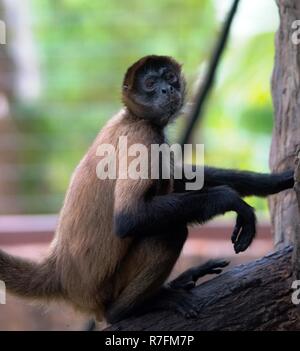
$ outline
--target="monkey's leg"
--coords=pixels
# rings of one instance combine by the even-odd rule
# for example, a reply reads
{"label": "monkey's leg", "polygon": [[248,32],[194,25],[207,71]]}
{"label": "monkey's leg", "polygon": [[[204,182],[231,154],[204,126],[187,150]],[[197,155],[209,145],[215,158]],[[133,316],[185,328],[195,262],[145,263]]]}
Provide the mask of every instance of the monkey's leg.
{"label": "monkey's leg", "polygon": [[175,279],[168,283],[168,286],[173,289],[182,289],[189,290],[195,287],[198,279],[206,275],[211,274],[219,274],[222,272],[222,268],[226,267],[230,262],[225,260],[220,259],[218,260],[210,260],[205,263],[201,265],[190,268],[182,273]]}
{"label": "monkey's leg", "polygon": [[[211,167],[204,167],[204,187],[213,187],[222,185],[226,185],[237,191],[242,197],[251,195],[258,196],[267,196],[294,187],[294,171],[290,170],[280,173],[268,174],[246,171],[242,171],[227,169],[222,169]],[[185,184],[192,181],[185,178],[183,173],[183,179],[175,179],[175,192],[185,192]],[[193,165],[193,171],[196,171],[197,167]]]}
{"label": "monkey's leg", "polygon": [[222,268],[226,267],[230,263],[229,261],[218,259],[220,260],[209,260],[204,264],[190,268],[181,274],[162,288],[159,292],[152,300],[150,305],[152,309],[170,309],[179,313],[187,318],[191,318],[196,317],[201,310],[200,298],[191,293],[191,289],[195,287],[198,279],[208,274],[219,274],[222,272]]}
{"label": "monkey's leg", "polygon": [[94,331],[96,327],[96,321],[93,319],[89,319],[86,323],[83,329],[83,331]]}
{"label": "monkey's leg", "polygon": [[106,318],[109,323],[114,323],[123,319],[129,316],[139,314],[158,309],[171,309],[188,317],[194,317],[198,312],[193,294],[190,292],[172,289],[163,286],[179,255],[186,237],[186,230],[183,236],[181,232],[179,237],[175,232],[174,242],[167,240],[163,240],[156,238],[150,238],[144,239],[138,242],[127,259],[122,265],[116,277],[116,281],[121,280],[124,275],[127,276],[126,285],[114,301],[108,305],[106,312]]}
{"label": "monkey's leg", "polygon": [[174,289],[167,286],[162,286],[157,290],[152,292],[152,294],[146,294],[146,292],[141,291],[138,293],[134,284],[142,284],[143,280],[143,276],[136,280],[124,292],[122,296],[111,306],[107,309],[106,317],[107,321],[112,324],[128,317],[136,315],[136,316],[151,312],[158,310],[171,310],[187,318],[192,318],[197,316],[200,310],[198,298],[191,292],[184,289],[180,289],[178,288]]}
{"label": "monkey's leg", "polygon": [[172,288],[169,286],[163,286],[160,290],[153,298],[149,300],[147,308],[144,312],[150,311],[161,310],[170,310],[179,314],[187,318],[193,318],[197,316],[201,309],[200,300],[190,289],[182,288]]}

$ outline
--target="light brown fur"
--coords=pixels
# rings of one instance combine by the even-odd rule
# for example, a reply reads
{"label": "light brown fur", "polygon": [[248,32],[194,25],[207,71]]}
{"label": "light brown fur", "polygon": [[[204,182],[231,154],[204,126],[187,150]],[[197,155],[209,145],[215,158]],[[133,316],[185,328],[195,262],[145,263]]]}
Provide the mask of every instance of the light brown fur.
{"label": "light brown fur", "polygon": [[[160,108],[161,116],[153,113],[151,105],[146,112],[144,107],[137,102],[133,86],[136,69],[150,62],[160,62],[171,64],[179,76],[182,97],[184,93],[184,81],[180,71],[180,66],[170,57],[149,56],[135,63],[126,73],[123,88],[123,100],[126,106],[117,115],[112,118],[100,132],[92,145],[77,167],[72,177],[59,218],[58,226],[47,257],[42,263],[30,262],[7,254],[0,250],[0,280],[4,281],[9,291],[15,294],[30,298],[46,299],[63,299],[69,302],[78,310],[96,316],[98,320],[109,317],[113,320],[119,315],[124,316],[124,310],[150,295],[161,286],[169,274],[181,250],[185,237],[185,229],[180,228],[180,236],[172,245],[156,236],[144,239],[131,237],[121,238],[114,232],[114,215],[132,209],[139,210],[136,206],[143,198],[148,189],[154,187],[156,196],[171,193],[173,184],[171,180],[131,179],[98,179],[96,171],[101,158],[97,154],[98,146],[108,143],[116,148],[118,157],[119,136],[127,136],[128,147],[133,144],[144,144],[149,151],[151,144],[160,144],[165,142],[163,127],[156,125],[169,120],[172,116]],[[123,159],[128,154],[121,154],[116,163],[118,171]],[[132,113],[128,105],[138,112],[139,116]],[[132,95],[136,101],[131,104]],[[177,110],[181,106],[178,99]],[[128,164],[133,157],[128,157]],[[149,117],[157,119],[151,121]],[[149,166],[151,161],[149,153]],[[143,110],[147,116],[143,115]]]}
{"label": "light brown fur", "polygon": [[[57,298],[63,298],[70,302],[79,310],[97,315],[98,320],[102,317],[107,304],[117,299],[122,291],[144,268],[141,262],[148,264],[147,255],[152,255],[154,251],[157,259],[162,260],[165,254],[165,247],[161,252],[146,246],[136,246],[131,238],[120,239],[113,232],[113,215],[116,209],[119,210],[125,206],[134,206],[137,197],[142,195],[151,184],[152,180],[101,180],[97,178],[96,169],[100,157],[96,155],[98,146],[104,143],[110,143],[117,148],[119,136],[128,136],[128,146],[135,143],[141,143],[147,146],[164,140],[157,140],[157,133],[147,121],[142,119],[137,121],[134,117],[129,117],[127,112],[124,108],[103,128],[73,174],[60,215],[57,230],[51,246],[48,258],[39,265],[34,265],[34,272],[39,272],[45,267],[44,272],[35,277],[32,272],[28,275],[22,277],[17,273],[16,280],[11,282],[8,278],[13,274],[8,263],[4,272],[4,265],[0,262],[0,279],[6,281],[8,289],[16,293],[30,297]],[[36,280],[40,279],[39,285],[46,286],[50,293],[41,296],[39,290],[28,291],[28,283],[29,279]],[[174,257],[169,268],[160,280],[161,284],[166,278],[173,265]],[[20,261],[16,258],[9,257],[10,260],[23,266],[25,261]],[[118,269],[122,263],[122,271]],[[48,269],[51,261],[51,270]]]}

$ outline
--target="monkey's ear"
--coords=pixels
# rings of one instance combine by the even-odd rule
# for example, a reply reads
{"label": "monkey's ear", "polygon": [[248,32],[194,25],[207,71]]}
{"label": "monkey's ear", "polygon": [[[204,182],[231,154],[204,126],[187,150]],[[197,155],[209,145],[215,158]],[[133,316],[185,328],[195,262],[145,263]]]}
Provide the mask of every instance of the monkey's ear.
{"label": "monkey's ear", "polygon": [[128,84],[124,84],[123,86],[123,90],[128,90],[129,87]]}

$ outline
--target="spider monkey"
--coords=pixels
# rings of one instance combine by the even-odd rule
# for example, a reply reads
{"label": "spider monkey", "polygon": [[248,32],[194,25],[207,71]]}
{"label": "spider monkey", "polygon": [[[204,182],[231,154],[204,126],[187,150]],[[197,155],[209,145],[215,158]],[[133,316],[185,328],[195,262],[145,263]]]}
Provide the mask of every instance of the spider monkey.
{"label": "spider monkey", "polygon": [[94,316],[99,320],[106,319],[110,324],[143,310],[146,305],[152,308],[173,308],[187,317],[194,317],[197,313],[190,290],[202,275],[220,272],[227,262],[222,260],[210,261],[204,265],[191,268],[169,283],[165,283],[179,255],[187,237],[187,225],[191,223],[202,223],[228,211],[235,211],[238,217],[231,237],[236,253],[246,250],[255,236],[256,222],[254,211],[241,197],[248,195],[265,196],[293,187],[293,171],[274,174],[266,174],[204,167],[204,188],[196,191],[185,191],[186,179],[111,179],[100,180],[95,173],[98,161],[97,150],[99,145],[106,143],[116,146],[120,136],[127,136],[128,144],[141,143],[149,149],[152,144],[166,143],[164,129],[179,112],[184,103],[185,91],[185,81],[179,64],[172,57],[151,55],[144,57],[132,65],[125,75],[122,91],[124,108],[108,122],[100,132],[73,174],[60,215],[58,226],[48,255],[40,264],[12,256],[0,250],[0,279],[4,281],[9,292],[25,297],[37,299],[63,299],[71,303],[74,308]]}

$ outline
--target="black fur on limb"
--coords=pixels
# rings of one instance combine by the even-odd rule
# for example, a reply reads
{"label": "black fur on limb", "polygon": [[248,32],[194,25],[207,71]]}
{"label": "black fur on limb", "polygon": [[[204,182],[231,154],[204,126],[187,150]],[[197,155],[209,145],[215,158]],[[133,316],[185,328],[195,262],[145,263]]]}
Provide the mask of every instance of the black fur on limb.
{"label": "black fur on limb", "polygon": [[287,247],[258,260],[247,264],[238,266],[227,272],[196,287],[193,291],[199,299],[198,305],[202,308],[196,319],[186,319],[169,311],[152,312],[142,316],[129,318],[115,324],[106,329],[110,331],[189,331],[224,330],[300,330],[300,308],[292,303],[292,268],[291,261],[292,247]]}

